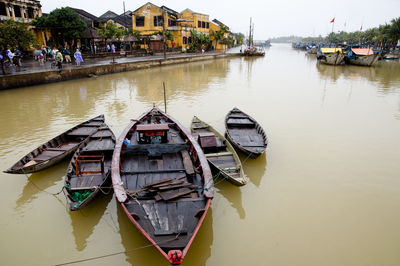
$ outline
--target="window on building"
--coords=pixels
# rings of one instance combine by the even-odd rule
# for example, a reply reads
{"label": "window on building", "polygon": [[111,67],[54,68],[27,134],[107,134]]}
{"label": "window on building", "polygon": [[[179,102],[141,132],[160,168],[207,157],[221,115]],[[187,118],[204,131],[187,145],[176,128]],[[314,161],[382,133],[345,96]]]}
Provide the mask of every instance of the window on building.
{"label": "window on building", "polygon": [[209,29],[209,22],[206,22],[206,28]]}
{"label": "window on building", "polygon": [[206,22],[203,21],[202,24],[202,28],[206,28]]}
{"label": "window on building", "polygon": [[188,39],[188,43],[192,43],[192,37],[189,37]]}
{"label": "window on building", "polygon": [[202,25],[201,21],[198,21],[198,28],[201,28],[201,23]]}
{"label": "window on building", "polygon": [[176,20],[168,19],[168,26],[177,26],[177,24]]}
{"label": "window on building", "polygon": [[28,14],[28,18],[32,18],[30,19],[34,18],[34,11],[32,7],[28,7],[27,14],[28,12],[27,16]]}
{"label": "window on building", "polygon": [[154,16],[154,26],[163,26],[163,17],[161,16]]}
{"label": "window on building", "polygon": [[138,16],[135,18],[136,24],[137,27],[142,27],[144,26],[145,18],[144,16]]}
{"label": "window on building", "polygon": [[7,16],[6,5],[4,2],[0,2],[0,15],[5,16]]}
{"label": "window on building", "polygon": [[183,44],[187,44],[187,37],[183,37]]}
{"label": "window on building", "polygon": [[16,5],[14,5],[14,11],[15,17],[22,17],[21,10],[20,6]]}

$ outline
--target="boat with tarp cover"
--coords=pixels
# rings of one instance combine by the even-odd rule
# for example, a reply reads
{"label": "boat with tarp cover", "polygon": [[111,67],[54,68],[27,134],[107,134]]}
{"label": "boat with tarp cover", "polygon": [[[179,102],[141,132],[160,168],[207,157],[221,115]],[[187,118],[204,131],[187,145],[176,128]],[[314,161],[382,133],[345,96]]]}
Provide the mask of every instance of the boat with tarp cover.
{"label": "boat with tarp cover", "polygon": [[224,136],[207,123],[194,116],[192,120],[191,127],[192,136],[195,138],[203,150],[211,167],[218,172],[216,176],[220,175],[234,185],[241,186],[247,184],[248,180],[244,173],[240,159],[230,142],[226,140]]}
{"label": "boat with tarp cover", "polygon": [[370,48],[350,48],[349,52],[347,53],[346,60],[349,64],[364,66],[372,66],[376,64],[380,56],[380,52],[375,52]]}
{"label": "boat with tarp cover", "polygon": [[105,123],[97,129],[98,130],[82,143],[74,154],[68,167],[63,190],[70,210],[73,211],[81,209],[94,199],[99,192],[107,193],[110,191],[111,181],[111,162],[116,140],[114,135],[110,128]]}
{"label": "boat with tarp cover", "polygon": [[137,119],[131,121],[121,134],[117,140],[112,161],[112,180],[115,194],[128,218],[138,229],[159,251],[171,264],[181,264],[200,228],[210,206],[214,191],[212,175],[206,158],[200,147],[187,130],[176,120],[156,107],[153,107]]}
{"label": "boat with tarp cover", "polygon": [[31,173],[43,170],[52,166],[71,156],[76,150],[82,142],[86,140],[91,135],[104,123],[104,115],[100,115],[83,123],[82,123],[68,130],[47,142],[41,145],[26,155],[11,167],[5,171],[5,173],[20,174],[24,174]]}
{"label": "boat with tarp cover", "polygon": [[318,63],[319,62],[329,65],[340,65],[345,63],[344,58],[345,58],[343,52],[342,48],[320,48],[320,49],[317,54]]}

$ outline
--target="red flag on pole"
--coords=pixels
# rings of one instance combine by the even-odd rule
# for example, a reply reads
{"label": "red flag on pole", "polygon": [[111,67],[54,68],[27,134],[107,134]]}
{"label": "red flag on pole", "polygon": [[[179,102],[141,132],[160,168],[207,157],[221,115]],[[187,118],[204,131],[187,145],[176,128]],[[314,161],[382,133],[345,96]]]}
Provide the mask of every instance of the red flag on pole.
{"label": "red flag on pole", "polygon": [[335,19],[334,17],[330,22],[330,23],[334,23]]}
{"label": "red flag on pole", "polygon": [[360,31],[362,31],[362,26],[361,24]]}

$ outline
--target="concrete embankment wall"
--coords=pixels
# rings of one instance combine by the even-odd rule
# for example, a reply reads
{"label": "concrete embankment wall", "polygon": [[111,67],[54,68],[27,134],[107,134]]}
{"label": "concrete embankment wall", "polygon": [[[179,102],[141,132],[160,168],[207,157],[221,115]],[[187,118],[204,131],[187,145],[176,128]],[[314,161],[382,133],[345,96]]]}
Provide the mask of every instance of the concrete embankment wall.
{"label": "concrete embankment wall", "polygon": [[172,58],[167,58],[166,60],[160,59],[150,59],[146,60],[111,64],[98,65],[77,67],[78,68],[57,70],[40,72],[1,76],[0,81],[1,89],[7,89],[42,84],[62,81],[87,77],[94,75],[102,75],[111,73],[115,73],[159,66],[174,64],[186,63],[230,57],[238,55],[236,54],[220,54],[216,55],[191,56]]}

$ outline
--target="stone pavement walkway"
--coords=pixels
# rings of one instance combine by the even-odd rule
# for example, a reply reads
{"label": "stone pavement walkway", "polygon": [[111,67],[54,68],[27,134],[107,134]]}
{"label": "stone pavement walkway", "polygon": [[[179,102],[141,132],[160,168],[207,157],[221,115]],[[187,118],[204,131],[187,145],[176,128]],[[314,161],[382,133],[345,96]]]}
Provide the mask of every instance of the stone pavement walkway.
{"label": "stone pavement walkway", "polygon": [[[13,75],[17,75],[35,73],[50,71],[59,69],[55,66],[51,66],[52,61],[48,61],[41,65],[33,59],[22,60],[22,66],[19,71],[15,66],[9,66],[7,76]],[[68,64],[64,61],[62,66],[64,70],[67,69],[83,68],[92,66],[101,65],[106,65],[112,63],[112,57],[108,57],[106,58],[91,58],[85,59],[81,66],[76,66],[74,60]],[[146,61],[159,60],[164,58],[163,54],[157,54],[152,56],[132,57],[115,57],[115,63],[124,63]],[[203,54],[197,53],[167,54],[167,58],[194,57],[224,54],[221,52],[207,52]],[[0,76],[5,76],[1,69],[0,67]]]}

